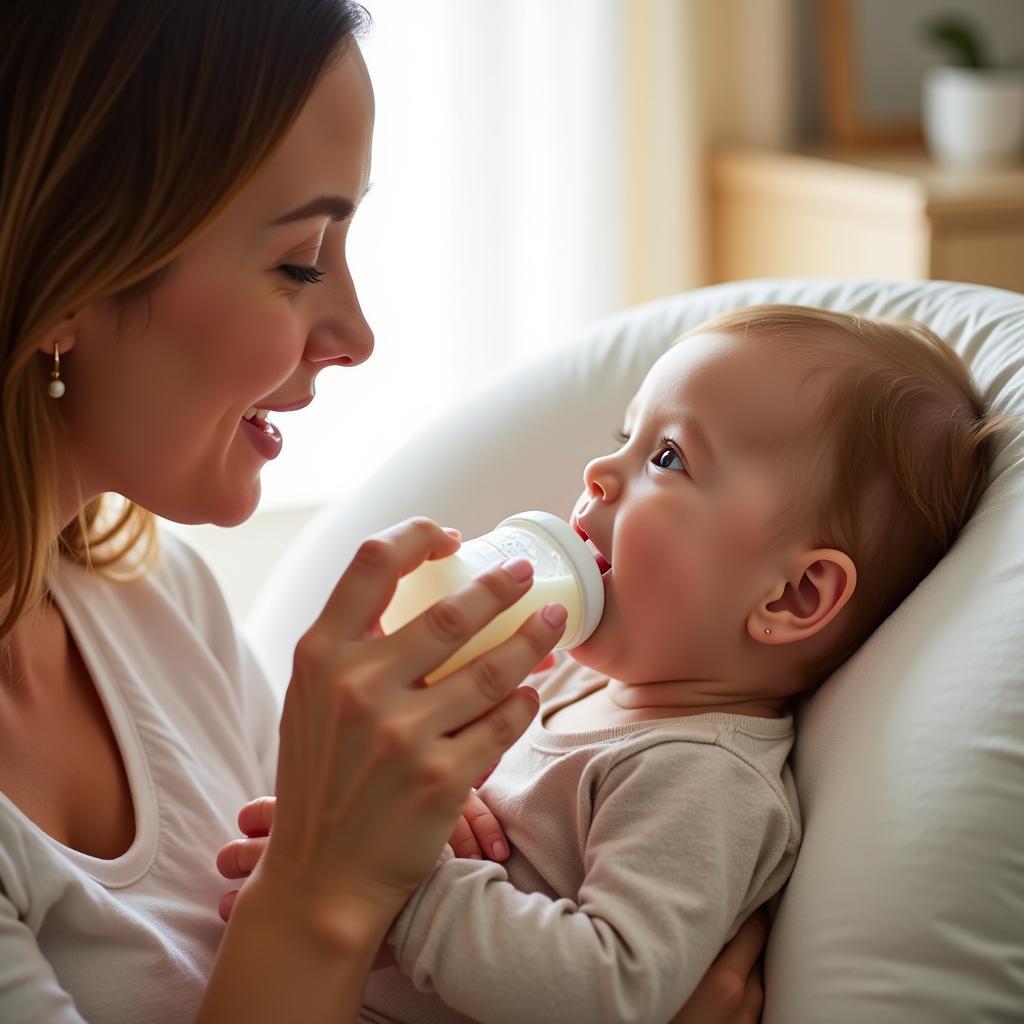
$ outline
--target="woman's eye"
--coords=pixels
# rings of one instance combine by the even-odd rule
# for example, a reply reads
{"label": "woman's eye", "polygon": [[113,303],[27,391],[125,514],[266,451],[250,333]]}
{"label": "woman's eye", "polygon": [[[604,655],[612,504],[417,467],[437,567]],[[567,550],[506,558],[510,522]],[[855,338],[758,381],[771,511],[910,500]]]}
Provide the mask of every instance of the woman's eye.
{"label": "woman's eye", "polygon": [[620,429],[613,432],[613,437],[616,442],[621,445],[627,444],[631,436],[624,430]]}
{"label": "woman's eye", "polygon": [[306,285],[319,283],[323,278],[325,272],[313,266],[291,265],[282,265],[278,269],[295,281],[301,284]]}
{"label": "woman's eye", "polygon": [[669,470],[677,470],[686,471],[686,466],[678,452],[671,445],[663,445],[658,451],[652,460],[655,465],[662,469]]}

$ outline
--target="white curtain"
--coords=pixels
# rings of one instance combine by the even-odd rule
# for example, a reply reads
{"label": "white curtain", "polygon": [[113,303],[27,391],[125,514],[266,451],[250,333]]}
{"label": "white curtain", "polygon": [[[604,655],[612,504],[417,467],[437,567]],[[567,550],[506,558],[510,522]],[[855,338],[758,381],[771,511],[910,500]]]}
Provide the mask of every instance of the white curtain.
{"label": "white curtain", "polygon": [[302,413],[279,416],[286,448],[264,472],[262,509],[326,501],[345,493],[426,419],[503,367],[566,340],[584,323],[624,305],[623,250],[623,4],[606,0],[365,0],[375,25],[362,47],[376,89],[377,115],[370,193],[353,223],[349,258],[366,314],[376,333],[376,352],[366,365],[322,374],[315,403]]}

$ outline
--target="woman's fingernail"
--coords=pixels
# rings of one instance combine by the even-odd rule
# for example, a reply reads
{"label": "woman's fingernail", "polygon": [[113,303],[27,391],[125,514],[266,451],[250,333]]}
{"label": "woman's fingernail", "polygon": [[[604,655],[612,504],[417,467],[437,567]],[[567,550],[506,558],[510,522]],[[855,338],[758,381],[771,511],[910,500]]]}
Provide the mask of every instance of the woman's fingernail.
{"label": "woman's fingernail", "polygon": [[481,855],[476,853],[468,854],[466,859],[482,860]]}
{"label": "woman's fingernail", "polygon": [[512,578],[518,582],[524,582],[532,576],[533,570],[532,564],[527,558],[518,557],[505,562],[502,567]]}
{"label": "woman's fingernail", "polygon": [[509,854],[509,848],[503,841],[497,840],[492,844],[491,851],[495,860],[504,860]]}
{"label": "woman's fingernail", "polygon": [[447,527],[442,527],[442,531],[454,539],[461,540],[462,534],[458,529]]}
{"label": "woman's fingernail", "polygon": [[556,604],[550,604],[545,606],[542,612],[542,618],[555,629],[564,625],[567,619],[567,611],[563,606]]}

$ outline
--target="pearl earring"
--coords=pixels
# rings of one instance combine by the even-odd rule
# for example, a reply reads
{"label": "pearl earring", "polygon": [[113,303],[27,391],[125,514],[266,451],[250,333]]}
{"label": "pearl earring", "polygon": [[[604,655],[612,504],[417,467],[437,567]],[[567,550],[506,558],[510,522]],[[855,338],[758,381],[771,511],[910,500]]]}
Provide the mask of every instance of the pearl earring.
{"label": "pearl earring", "polygon": [[59,344],[55,342],[54,347],[54,361],[48,385],[48,393],[53,399],[58,399],[64,395],[66,389],[65,385],[60,376],[60,367]]}
{"label": "pearl earring", "polygon": [[765,627],[767,628],[764,628],[764,633],[766,636],[771,634],[771,632],[770,628]]}

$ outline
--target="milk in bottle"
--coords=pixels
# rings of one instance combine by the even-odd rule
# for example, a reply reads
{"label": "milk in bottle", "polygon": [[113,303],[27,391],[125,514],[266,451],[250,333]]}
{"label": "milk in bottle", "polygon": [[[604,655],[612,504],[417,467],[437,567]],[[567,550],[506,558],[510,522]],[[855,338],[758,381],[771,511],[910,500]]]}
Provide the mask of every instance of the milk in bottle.
{"label": "milk in bottle", "polygon": [[487,534],[464,542],[454,555],[424,563],[400,580],[396,593],[380,620],[384,633],[392,633],[438,601],[489,568],[516,557],[525,557],[535,566],[532,587],[513,605],[500,614],[425,679],[429,683],[435,682],[511,636],[532,613],[550,603],[561,604],[569,612],[565,629],[556,649],[568,649],[580,645],[595,629],[603,612],[604,593],[600,570],[590,550],[567,522],[546,512],[526,511],[505,519]]}

